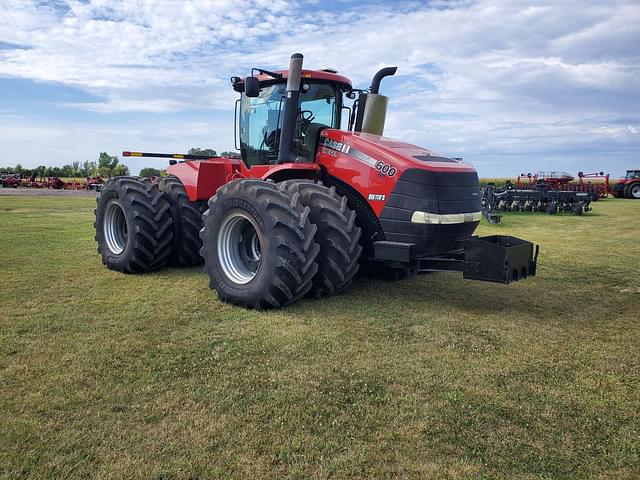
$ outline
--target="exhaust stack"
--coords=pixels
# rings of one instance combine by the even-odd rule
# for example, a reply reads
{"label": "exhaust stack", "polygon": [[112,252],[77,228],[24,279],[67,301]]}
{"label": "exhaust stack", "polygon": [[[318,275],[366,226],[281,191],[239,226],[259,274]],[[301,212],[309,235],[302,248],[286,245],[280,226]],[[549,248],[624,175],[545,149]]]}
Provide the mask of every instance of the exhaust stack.
{"label": "exhaust stack", "polygon": [[370,93],[366,95],[361,131],[367,133],[379,135],[383,134],[389,97],[378,94],[381,80],[385,77],[393,75],[397,72],[397,67],[385,67],[377,72],[374,76],[370,89]]}
{"label": "exhaust stack", "polygon": [[286,96],[284,100],[283,115],[278,154],[277,163],[283,163],[296,162],[297,158],[293,151],[293,142],[299,103],[301,75],[303,60],[303,55],[299,53],[295,53],[291,56],[286,89]]}

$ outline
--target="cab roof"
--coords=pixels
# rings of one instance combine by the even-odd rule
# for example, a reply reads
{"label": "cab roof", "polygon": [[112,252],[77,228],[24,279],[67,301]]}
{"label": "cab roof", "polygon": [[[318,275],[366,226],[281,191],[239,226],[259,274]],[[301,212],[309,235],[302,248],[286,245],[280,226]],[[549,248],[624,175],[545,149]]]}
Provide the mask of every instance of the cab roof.
{"label": "cab roof", "polygon": [[[343,90],[348,91],[352,89],[352,83],[350,79],[331,70],[311,70],[303,69],[301,72],[302,79],[312,80],[316,81],[325,82],[338,83]],[[270,75],[265,73],[261,73],[255,76],[260,82],[271,83],[277,83],[286,82],[288,75],[288,70],[280,70],[272,72],[282,75],[280,78],[275,78]],[[244,78],[236,77],[241,79],[233,84],[234,91],[244,91]]]}

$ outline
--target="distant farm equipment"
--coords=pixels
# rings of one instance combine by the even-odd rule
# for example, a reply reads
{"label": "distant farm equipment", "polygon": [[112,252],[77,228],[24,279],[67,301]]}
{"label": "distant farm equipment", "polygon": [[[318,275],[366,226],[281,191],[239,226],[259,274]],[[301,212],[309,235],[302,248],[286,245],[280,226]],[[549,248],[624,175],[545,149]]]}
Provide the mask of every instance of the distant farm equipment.
{"label": "distant farm equipment", "polygon": [[500,224],[502,212],[536,212],[552,214],[565,213],[581,215],[592,210],[591,202],[607,197],[609,190],[609,175],[602,172],[585,174],[580,171],[577,182],[572,175],[565,172],[547,171],[534,174],[520,174],[514,183],[507,181],[504,186],[499,187],[494,184],[487,185],[482,191],[482,209],[484,217],[492,224]]}
{"label": "distant farm equipment", "polygon": [[603,172],[587,173],[579,172],[577,176],[577,180],[571,175],[565,172],[547,171],[541,171],[534,174],[529,173],[519,175],[516,181],[515,185],[517,189],[526,189],[531,188],[537,185],[544,185],[553,190],[564,191],[583,192],[588,193],[592,201],[596,201],[600,198],[606,198],[610,192],[610,175]]}
{"label": "distant farm equipment", "polygon": [[564,213],[579,215],[591,211],[592,198],[588,192],[562,191],[551,188],[544,184],[535,184],[530,188],[525,189],[511,188],[497,188],[493,185],[489,185],[483,189],[482,203],[484,216],[491,223],[496,224],[500,223],[500,212],[538,212],[551,214]]}
{"label": "distant farm equipment", "polygon": [[627,170],[625,177],[617,181],[611,188],[611,194],[616,197],[619,198],[640,199],[640,169],[635,170]]}
{"label": "distant farm equipment", "polygon": [[0,173],[0,187],[7,188],[11,187],[16,189],[20,183],[21,179],[19,174],[4,174]]}
{"label": "distant farm equipment", "polygon": [[47,177],[42,176],[35,173],[31,174],[28,178],[21,178],[21,174],[12,174],[0,173],[0,187],[7,188],[24,188],[45,189],[68,190],[86,190],[99,191],[105,182],[100,176],[96,176],[88,177],[84,180],[78,179],[69,179],[65,180],[57,176]]}
{"label": "distant farm equipment", "polygon": [[99,176],[91,176],[86,178],[86,186],[87,190],[100,191],[102,187],[102,186],[105,182],[103,178]]}

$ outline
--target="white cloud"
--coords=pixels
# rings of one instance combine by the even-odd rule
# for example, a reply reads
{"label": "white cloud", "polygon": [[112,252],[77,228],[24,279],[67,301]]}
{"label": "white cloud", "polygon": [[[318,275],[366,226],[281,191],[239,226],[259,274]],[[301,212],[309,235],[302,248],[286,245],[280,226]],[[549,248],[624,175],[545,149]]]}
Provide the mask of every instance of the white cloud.
{"label": "white cloud", "polygon": [[[231,131],[233,126],[222,120],[196,121],[175,121],[159,119],[138,125],[132,122],[123,125],[105,126],[88,126],[81,122],[70,122],[62,126],[51,125],[46,119],[30,118],[6,117],[0,116],[0,144],[4,147],[0,153],[0,165],[14,165],[20,162],[23,166],[34,167],[42,164],[51,165],[57,158],[60,165],[74,161],[96,160],[100,151],[105,151],[118,155],[123,149],[142,151],[186,152],[192,146],[207,147],[211,145],[212,132]],[[164,167],[168,162],[162,159],[134,158],[120,158],[134,173],[145,166]],[[221,151],[233,147],[223,144],[215,145]]]}
{"label": "white cloud", "polygon": [[[223,118],[231,122],[234,96],[227,83],[231,74],[246,74],[251,66],[284,67],[292,51],[303,51],[308,67],[333,66],[351,76],[358,85],[366,87],[374,70],[385,65],[399,65],[398,79],[383,83],[383,91],[392,95],[387,133],[455,155],[459,154],[484,161],[503,154],[526,157],[533,152],[566,152],[578,162],[583,149],[617,152],[638,147],[638,107],[640,103],[640,6],[634,0],[604,2],[592,0],[517,2],[505,0],[357,4],[345,2],[339,14],[323,9],[323,3],[276,0],[157,1],[143,0],[73,0],[53,2],[44,7],[32,0],[4,0],[0,9],[0,42],[22,45],[26,48],[0,50],[0,75],[79,87],[102,100],[74,102],[69,107],[104,113],[135,111],[166,113],[204,108],[227,112]],[[232,144],[231,133],[216,133],[219,143]]]}

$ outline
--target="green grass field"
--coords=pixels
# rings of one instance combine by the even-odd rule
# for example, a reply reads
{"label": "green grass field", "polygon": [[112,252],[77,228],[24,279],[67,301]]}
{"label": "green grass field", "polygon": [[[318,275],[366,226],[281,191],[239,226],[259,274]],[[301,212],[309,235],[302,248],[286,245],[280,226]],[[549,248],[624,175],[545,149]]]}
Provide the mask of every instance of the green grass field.
{"label": "green grass field", "polygon": [[640,202],[611,199],[594,203],[594,213],[582,217],[517,214],[505,216],[503,226],[482,225],[479,234],[514,234],[541,244],[538,277],[508,286],[465,281],[457,274],[420,275],[399,283],[362,279],[346,294],[318,301],[308,300],[279,311],[249,311],[219,303],[200,268],[167,270],[143,276],[127,276],[106,270],[100,262],[93,239],[93,198],[0,197],[0,474],[4,478],[179,478],[439,478],[572,479],[640,478]]}

